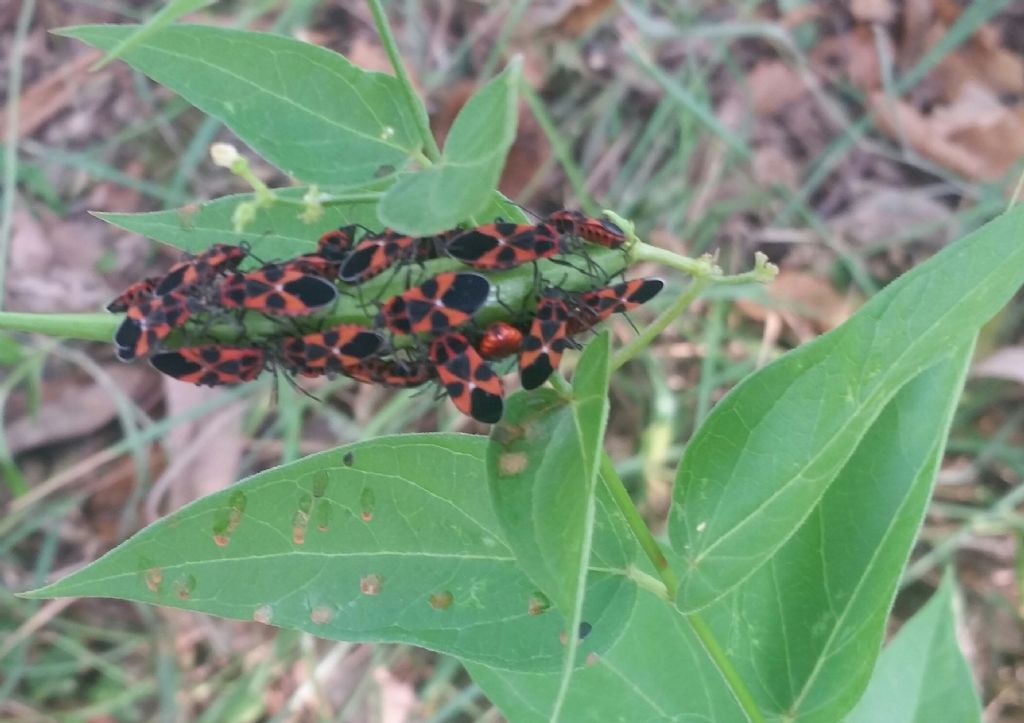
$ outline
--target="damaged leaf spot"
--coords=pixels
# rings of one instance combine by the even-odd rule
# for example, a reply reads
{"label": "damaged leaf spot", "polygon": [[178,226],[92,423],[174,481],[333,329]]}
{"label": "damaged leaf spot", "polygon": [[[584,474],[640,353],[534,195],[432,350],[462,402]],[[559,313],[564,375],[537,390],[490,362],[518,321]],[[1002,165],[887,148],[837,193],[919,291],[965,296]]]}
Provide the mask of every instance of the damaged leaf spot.
{"label": "damaged leaf spot", "polygon": [[314,624],[321,625],[329,623],[334,618],[334,611],[330,606],[323,605],[313,608],[310,614],[310,619]]}
{"label": "damaged leaf spot", "polygon": [[154,567],[146,570],[145,573],[145,581],[148,589],[152,592],[156,594],[160,593],[160,588],[163,578],[162,570],[158,567]]}
{"label": "damaged leaf spot", "polygon": [[346,452],[343,457],[343,461],[344,465],[349,467],[353,466],[354,462],[354,456],[352,452]]}
{"label": "damaged leaf spot", "polygon": [[196,580],[194,576],[190,574],[184,574],[175,579],[173,586],[175,591],[175,595],[181,600],[187,600],[191,598],[196,586]]}
{"label": "damaged leaf spot", "polygon": [[529,458],[525,452],[507,452],[499,455],[497,460],[498,464],[498,475],[504,477],[518,475],[524,472],[528,465]]}
{"label": "damaged leaf spot", "polygon": [[252,619],[256,622],[269,625],[272,620],[272,608],[267,604],[262,604],[255,608],[252,615]]}
{"label": "damaged leaf spot", "polygon": [[247,503],[245,494],[237,490],[229,498],[227,508],[216,511],[214,518],[213,533],[213,540],[217,546],[224,547],[229,543],[231,535],[241,522]]}
{"label": "damaged leaf spot", "polygon": [[365,595],[369,595],[374,596],[379,594],[381,590],[382,580],[380,576],[376,574],[370,574],[361,578],[360,583],[360,591]]}
{"label": "damaged leaf spot", "polygon": [[436,610],[443,610],[448,608],[454,603],[454,598],[451,592],[447,591],[443,591],[430,595],[429,602],[432,608]]}
{"label": "damaged leaf spot", "polygon": [[361,517],[363,521],[368,522],[372,520],[375,503],[375,496],[373,492],[370,488],[364,488],[362,492],[360,500],[361,512]]}
{"label": "damaged leaf spot", "polygon": [[313,477],[312,494],[316,499],[322,497],[325,493],[328,482],[328,476],[326,470],[318,470]]}
{"label": "damaged leaf spot", "polygon": [[314,517],[317,529],[321,532],[325,532],[328,528],[333,514],[333,508],[328,500],[320,499],[317,503],[314,509]]}
{"label": "damaged leaf spot", "polygon": [[549,599],[541,591],[535,591],[530,597],[528,603],[528,614],[532,616],[536,616],[544,613],[550,608],[551,604]]}

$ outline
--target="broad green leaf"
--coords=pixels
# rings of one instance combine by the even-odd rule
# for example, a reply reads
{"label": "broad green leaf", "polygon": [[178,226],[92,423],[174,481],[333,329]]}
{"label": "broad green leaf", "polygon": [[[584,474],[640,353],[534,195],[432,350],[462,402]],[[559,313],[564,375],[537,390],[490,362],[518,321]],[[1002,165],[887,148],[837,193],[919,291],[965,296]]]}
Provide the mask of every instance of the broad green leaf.
{"label": "broad green leaf", "polygon": [[480,214],[489,206],[503,167],[508,150],[515,137],[517,117],[517,95],[521,63],[517,57],[503,72],[472,96],[457,116],[449,132],[441,161],[436,165],[418,172],[404,174],[385,194],[380,205],[380,218],[385,225],[413,235],[430,235],[453,228],[461,222]]}
{"label": "broad green leaf", "polygon": [[957,642],[954,606],[954,583],[952,575],[947,573],[940,587],[926,605],[904,625],[882,653],[866,692],[847,719],[847,723],[873,723],[883,720],[889,723],[924,723],[934,721],[954,721],[966,723],[981,720],[981,708],[970,669]]}
{"label": "broad green leaf", "polygon": [[320,235],[325,231],[352,223],[377,226],[374,202],[351,203],[325,206],[323,215],[313,225],[298,218],[302,209],[294,203],[301,200],[307,190],[303,188],[278,189],[275,194],[293,203],[277,203],[259,209],[244,233],[233,231],[232,214],[239,203],[253,201],[253,194],[239,194],[171,210],[143,213],[95,213],[104,221],[190,252],[200,251],[215,243],[248,243],[256,256],[267,260],[294,256],[314,250]]}
{"label": "broad green leaf", "polygon": [[948,248],[891,284],[836,330],[792,352],[743,381],[718,405],[687,446],[677,477],[669,528],[673,548],[685,561],[677,602],[686,612],[701,609],[721,597],[764,564],[801,525],[852,454],[864,433],[897,390],[949,349],[970,336],[1014,294],[1024,280],[1024,208],[1016,208]]}
{"label": "broad green leaf", "polygon": [[594,491],[604,430],[607,422],[608,336],[605,332],[587,346],[576,374],[571,400],[554,391],[545,389],[511,396],[502,421],[494,426],[488,451],[488,480],[498,518],[522,569],[566,616],[573,612],[580,588],[581,563],[588,553]]}
{"label": "broad green leaf", "polygon": [[[591,656],[585,668],[575,671],[569,693],[562,711],[562,720],[634,723],[663,723],[667,721],[742,721],[746,718],[682,615],[668,602],[642,591],[623,634],[610,649],[598,656]],[[518,723],[548,722],[559,682],[557,673],[500,671],[482,664],[469,662],[466,667],[475,681],[509,720]]]}
{"label": "broad green leaf", "polygon": [[[895,588],[925,509],[955,403],[971,354],[966,346],[955,356],[937,364],[906,385],[883,411],[844,470],[799,531],[777,552],[769,563],[720,601],[701,613],[768,719],[839,721],[863,689],[877,654]],[[620,639],[594,667],[575,673],[563,713],[565,720],[665,720],[664,710],[683,719],[744,720],[742,713],[727,707],[720,714],[715,707],[733,703],[718,673],[691,632],[683,614],[671,611],[670,603],[642,594],[633,617]],[[483,666],[469,665],[473,677],[511,720],[546,720],[557,688],[557,674],[518,675],[496,674]],[[681,686],[698,680],[708,691],[708,697]]]}
{"label": "broad green leaf", "polygon": [[[196,25],[177,25],[159,29],[123,50],[123,60],[225,124],[264,158],[302,181],[331,187],[366,183],[400,170],[420,147],[413,111],[405,106],[398,81],[390,75],[362,70],[338,54],[311,44],[276,35]],[[92,25],[61,29],[60,33],[110,51],[138,30],[135,25]]]}
{"label": "broad green leaf", "polygon": [[98,70],[111,61],[119,57],[127,49],[137,44],[156,31],[171,24],[176,20],[189,13],[213,4],[214,0],[172,0],[167,3],[143,24],[136,29],[132,34],[120,41],[117,45],[107,52],[101,60],[92,66],[91,70]]}
{"label": "broad green leaf", "polygon": [[[32,597],[103,596],[171,606],[236,619],[252,619],[333,639],[407,642],[502,668],[556,670],[565,654],[560,638],[567,625],[564,616],[543,604],[534,584],[521,572],[492,512],[484,481],[486,440],[475,436],[432,434],[378,439],[325,452],[256,475],[190,505],[150,526],[88,567],[34,593]],[[586,650],[603,650],[617,639],[635,601],[636,589],[619,566],[595,571],[589,579],[583,618],[593,623]]]}
{"label": "broad green leaf", "polygon": [[768,717],[823,723],[840,720],[858,699],[868,681],[885,632],[886,621],[905,564],[924,515],[964,377],[970,364],[972,344],[964,344],[954,353],[907,383],[884,409],[813,511],[791,538],[752,576],[702,613]]}

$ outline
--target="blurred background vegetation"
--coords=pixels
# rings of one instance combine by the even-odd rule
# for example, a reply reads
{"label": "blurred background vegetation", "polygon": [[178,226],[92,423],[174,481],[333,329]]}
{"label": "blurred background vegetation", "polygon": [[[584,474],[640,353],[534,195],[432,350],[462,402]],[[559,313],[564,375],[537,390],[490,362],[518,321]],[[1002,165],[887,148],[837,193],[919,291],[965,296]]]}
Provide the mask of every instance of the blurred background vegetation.
{"label": "blurred background vegetation", "polygon": [[[472,91],[520,52],[530,87],[501,187],[510,197],[540,214],[559,207],[610,208],[635,221],[643,238],[690,255],[714,252],[728,271],[746,270],[759,249],[783,269],[771,288],[717,288],[614,380],[609,448],[655,530],[662,530],[675,464],[688,438],[720,396],[751,370],[838,324],[891,279],[1007,207],[1024,164],[1024,4],[1005,1],[891,0],[741,2],[392,0],[387,6],[400,45],[440,138]],[[111,347],[4,334],[0,339],[0,506],[0,720],[254,720],[457,721],[502,719],[454,660],[409,647],[334,643],[287,631],[109,600],[22,601],[12,595],[91,561],[149,521],[253,472],[349,441],[402,431],[482,429],[425,393],[395,393],[338,380],[310,383],[321,405],[280,384],[278,405],[271,404],[272,380],[227,391],[200,389],[161,378],[146,365],[119,365]],[[133,0],[21,0],[0,4],[0,97],[6,169],[0,200],[0,250],[7,258],[4,309],[47,312],[96,311],[130,281],[165,268],[178,254],[90,217],[89,210],[130,212],[167,209],[248,189],[207,157],[211,142],[234,139],[224,127],[119,62],[90,73],[101,53],[46,31],[79,23],[145,21],[162,3]],[[953,431],[937,492],[893,614],[893,630],[931,594],[946,563],[953,563],[966,595],[963,640],[990,720],[1024,720],[1024,676],[1019,579],[1024,465],[1024,305],[1019,298],[986,328]],[[389,70],[366,6],[351,1],[216,2],[188,21],[287,34],[336,50],[367,69]],[[271,186],[291,182],[257,161],[256,169]],[[619,320],[612,327],[621,339],[634,332]]]}

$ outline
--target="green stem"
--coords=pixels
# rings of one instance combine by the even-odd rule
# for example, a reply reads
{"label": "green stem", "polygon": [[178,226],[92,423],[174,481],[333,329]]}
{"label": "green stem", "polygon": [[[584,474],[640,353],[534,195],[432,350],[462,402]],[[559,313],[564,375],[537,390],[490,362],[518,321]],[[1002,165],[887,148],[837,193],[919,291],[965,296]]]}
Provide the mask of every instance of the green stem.
{"label": "green stem", "polygon": [[719,643],[709,625],[699,614],[684,615],[684,616],[729,687],[751,723],[764,723],[764,716],[749,690],[728,656]]}
{"label": "green stem", "polygon": [[681,315],[686,308],[696,299],[712,281],[707,277],[697,277],[682,294],[649,325],[642,330],[637,336],[619,350],[614,356],[611,363],[612,372],[617,370],[642,351],[677,318]]}
{"label": "green stem", "polygon": [[441,159],[441,151],[432,133],[426,111],[412,84],[401,58],[395,38],[388,22],[380,0],[368,0],[367,4],[373,16],[374,22],[390,62],[398,79],[407,103],[415,118],[421,138],[422,148],[429,160],[435,163]]}
{"label": "green stem", "polygon": [[3,303],[6,273],[6,262],[13,224],[13,217],[18,161],[18,134],[19,100],[21,92],[23,61],[23,46],[35,8],[35,0],[27,0],[22,3],[17,20],[11,49],[9,73],[7,87],[7,114],[5,127],[2,196],[0,200],[0,308]]}
{"label": "green stem", "polygon": [[601,466],[601,476],[615,503],[642,549],[657,571],[668,592],[670,599],[674,599],[678,585],[678,581],[663,552],[638,511],[606,451],[602,451]]}

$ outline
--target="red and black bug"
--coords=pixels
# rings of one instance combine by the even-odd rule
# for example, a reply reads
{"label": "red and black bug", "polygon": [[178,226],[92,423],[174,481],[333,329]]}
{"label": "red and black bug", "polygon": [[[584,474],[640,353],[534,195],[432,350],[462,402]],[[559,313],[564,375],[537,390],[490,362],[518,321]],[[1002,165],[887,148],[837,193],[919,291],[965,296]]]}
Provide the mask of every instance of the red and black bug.
{"label": "red and black bug", "polygon": [[346,373],[346,369],[356,365],[361,361],[378,353],[383,343],[383,338],[376,332],[356,324],[343,324],[328,330],[284,339],[281,345],[282,357],[289,368],[307,376],[331,373]]}
{"label": "red and black bug", "polygon": [[182,327],[197,308],[196,303],[181,292],[173,292],[162,296],[150,298],[128,308],[126,317],[115,332],[114,341],[117,348],[117,357],[123,361],[128,361],[138,356],[144,356],[159,345],[174,329]]}
{"label": "red and black bug", "polygon": [[519,352],[523,342],[524,336],[523,330],[517,326],[507,322],[499,321],[491,324],[482,332],[476,340],[475,346],[483,358],[489,360],[505,358]]}
{"label": "red and black bug", "polygon": [[662,290],[664,282],[657,278],[647,278],[630,280],[607,287],[568,295],[571,311],[570,318],[567,325],[567,334],[571,336],[590,328],[614,314],[627,312],[647,302]]}
{"label": "red and black bug", "polygon": [[364,237],[355,247],[341,266],[339,278],[347,283],[362,283],[401,263],[426,260],[437,256],[440,242],[437,237],[412,237],[386,228],[384,231]]}
{"label": "red and black bug", "polygon": [[587,217],[579,211],[561,210],[553,213],[547,218],[547,222],[553,225],[560,233],[578,236],[590,242],[611,248],[617,248],[623,245],[626,239],[625,232],[617,225],[608,219]]}
{"label": "red and black bug", "polygon": [[490,292],[490,283],[484,276],[470,272],[444,272],[419,285],[391,298],[385,302],[375,320],[376,326],[386,327],[396,334],[409,334],[428,333],[436,335],[465,324],[485,302]]}
{"label": "red and black bug", "polygon": [[455,406],[460,411],[478,421],[493,424],[500,420],[503,412],[504,389],[501,379],[473,347],[465,336],[459,333],[447,333],[431,341],[428,353],[430,360],[436,367],[439,380]]}
{"label": "red and black bug", "polygon": [[556,289],[548,289],[542,295],[529,331],[523,339],[519,356],[520,378],[523,387],[528,390],[536,388],[543,384],[557,367],[564,350],[573,345],[567,331],[572,311],[566,301],[566,293]]}
{"label": "red and black bug", "polygon": [[270,264],[246,273],[234,272],[223,280],[218,287],[219,302],[222,307],[232,309],[248,309],[272,315],[287,316],[300,316],[310,314],[334,301],[337,296],[337,289],[330,282],[319,276],[306,273],[298,268],[290,267],[286,264]]}
{"label": "red and black bug", "polygon": [[341,263],[353,248],[357,225],[347,225],[326,232],[319,238],[317,253],[324,258],[332,262]]}
{"label": "red and black bug", "polygon": [[106,310],[110,312],[124,312],[131,306],[138,304],[152,296],[157,285],[163,277],[157,276],[145,278],[132,284],[106,306]]}
{"label": "red and black bug", "polygon": [[155,368],[164,374],[180,380],[202,386],[213,386],[233,384],[252,381],[266,368],[267,360],[265,352],[258,348],[207,345],[198,347],[184,348],[160,353],[153,356],[150,361]]}
{"label": "red and black bug", "polygon": [[435,378],[437,374],[436,368],[425,359],[407,361],[391,358],[370,357],[342,370],[344,374],[360,382],[378,384],[391,387],[402,387],[407,388],[420,386]]}
{"label": "red and black bug", "polygon": [[480,269],[497,270],[508,269],[540,259],[556,255],[563,250],[557,229],[551,224],[543,223],[532,225],[498,221],[461,232],[453,236],[445,245],[446,252],[463,263]]}
{"label": "red and black bug", "polygon": [[248,254],[248,247],[226,244],[213,244],[209,248],[174,265],[159,282],[154,290],[155,295],[162,296],[183,288],[211,282],[217,275],[229,272],[236,268]]}

